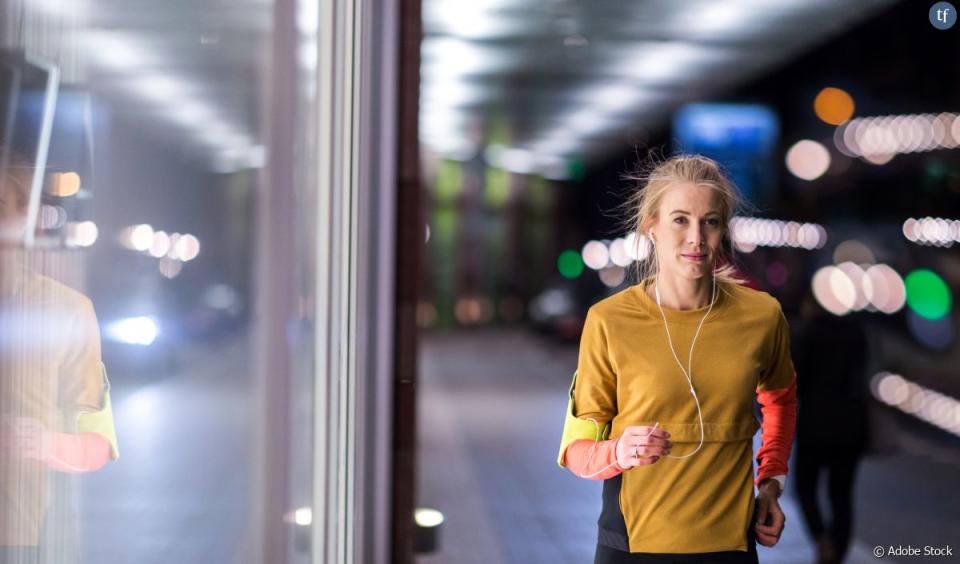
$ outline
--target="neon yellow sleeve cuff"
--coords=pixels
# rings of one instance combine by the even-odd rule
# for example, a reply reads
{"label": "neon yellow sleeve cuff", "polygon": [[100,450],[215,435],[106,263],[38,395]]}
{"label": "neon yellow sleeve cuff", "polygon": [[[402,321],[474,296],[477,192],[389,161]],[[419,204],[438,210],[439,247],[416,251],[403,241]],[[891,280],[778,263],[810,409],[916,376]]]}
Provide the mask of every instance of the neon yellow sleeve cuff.
{"label": "neon yellow sleeve cuff", "polygon": [[557,462],[559,467],[565,467],[564,460],[565,451],[570,444],[576,440],[585,439],[597,441],[607,439],[611,427],[608,422],[601,431],[598,424],[591,420],[580,419],[575,416],[574,393],[577,376],[575,371],[570,387],[568,397],[568,403],[565,418],[562,437]]}
{"label": "neon yellow sleeve cuff", "polygon": [[105,390],[100,410],[91,412],[81,412],[77,417],[77,433],[91,432],[98,434],[108,440],[111,448],[111,459],[115,460],[119,458],[119,451],[114,422],[110,397],[110,385],[104,369],[103,374]]}

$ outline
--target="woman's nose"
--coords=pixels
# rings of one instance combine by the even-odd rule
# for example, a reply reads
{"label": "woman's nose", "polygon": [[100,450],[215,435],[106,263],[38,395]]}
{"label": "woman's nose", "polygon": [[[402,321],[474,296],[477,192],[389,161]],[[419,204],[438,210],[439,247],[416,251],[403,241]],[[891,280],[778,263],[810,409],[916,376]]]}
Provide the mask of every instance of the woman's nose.
{"label": "woman's nose", "polygon": [[690,231],[690,243],[694,244],[699,247],[705,243],[702,230],[699,226],[694,226]]}

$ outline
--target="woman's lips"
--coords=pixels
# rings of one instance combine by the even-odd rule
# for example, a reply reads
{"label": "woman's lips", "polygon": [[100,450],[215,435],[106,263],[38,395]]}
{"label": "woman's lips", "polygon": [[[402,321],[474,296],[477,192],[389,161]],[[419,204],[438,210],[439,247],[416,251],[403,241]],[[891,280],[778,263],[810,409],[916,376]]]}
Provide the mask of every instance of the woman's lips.
{"label": "woman's lips", "polygon": [[680,255],[685,259],[694,262],[703,262],[707,256],[705,254],[701,254],[693,253],[691,254],[685,253]]}

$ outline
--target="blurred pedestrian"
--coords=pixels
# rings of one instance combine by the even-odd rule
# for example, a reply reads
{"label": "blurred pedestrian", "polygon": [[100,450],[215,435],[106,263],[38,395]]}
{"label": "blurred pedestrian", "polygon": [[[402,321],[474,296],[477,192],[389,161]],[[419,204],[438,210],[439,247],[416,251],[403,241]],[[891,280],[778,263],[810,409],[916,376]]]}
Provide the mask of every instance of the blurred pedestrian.
{"label": "blurred pedestrian", "polygon": [[[856,315],[836,316],[825,312],[809,294],[801,306],[801,320],[795,333],[794,356],[798,370],[804,377],[798,388],[799,408],[796,465],[796,488],[806,526],[817,547],[819,564],[833,564],[842,562],[849,548],[853,523],[853,497],[856,468],[869,440],[867,413],[868,401],[866,374],[869,347],[865,327]],[[826,478],[830,521],[825,519],[818,500],[818,488],[821,476]]]}

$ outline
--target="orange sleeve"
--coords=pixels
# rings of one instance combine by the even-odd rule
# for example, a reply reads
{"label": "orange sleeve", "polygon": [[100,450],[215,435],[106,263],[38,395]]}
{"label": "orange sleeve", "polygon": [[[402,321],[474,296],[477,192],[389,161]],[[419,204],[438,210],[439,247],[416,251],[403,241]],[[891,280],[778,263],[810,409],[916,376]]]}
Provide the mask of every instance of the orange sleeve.
{"label": "orange sleeve", "polygon": [[43,459],[49,467],[62,472],[71,473],[82,473],[95,471],[101,468],[111,459],[111,447],[107,439],[96,433],[91,432],[76,434],[53,432],[48,435],[48,449]]}
{"label": "orange sleeve", "polygon": [[780,389],[763,391],[758,389],[757,394],[758,402],[761,406],[762,420],[761,436],[762,444],[755,455],[758,466],[756,484],[760,484],[765,479],[778,475],[786,475],[796,426],[797,410],[796,375],[794,375],[789,386]]}
{"label": "orange sleeve", "polygon": [[578,477],[594,480],[603,480],[611,478],[623,472],[623,470],[616,461],[616,449],[617,439],[613,439],[596,442],[586,439],[581,439],[573,442],[567,447],[565,455],[565,465]]}

